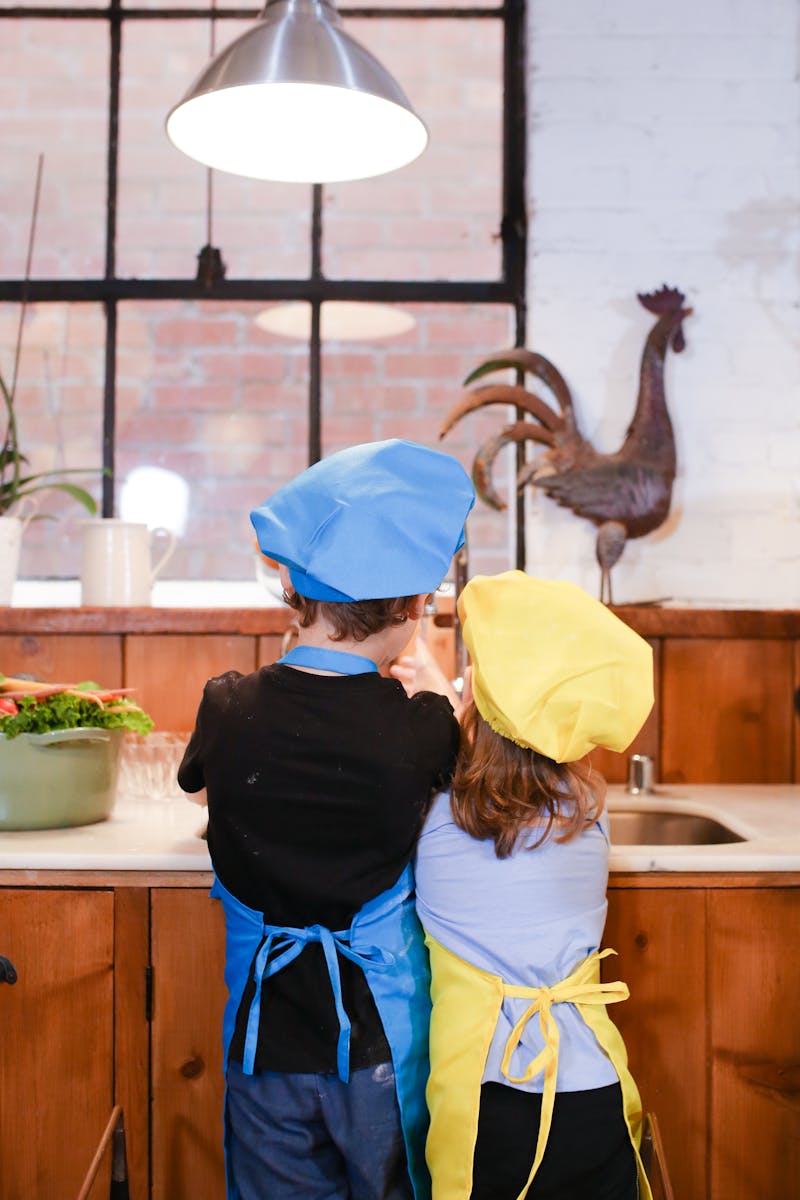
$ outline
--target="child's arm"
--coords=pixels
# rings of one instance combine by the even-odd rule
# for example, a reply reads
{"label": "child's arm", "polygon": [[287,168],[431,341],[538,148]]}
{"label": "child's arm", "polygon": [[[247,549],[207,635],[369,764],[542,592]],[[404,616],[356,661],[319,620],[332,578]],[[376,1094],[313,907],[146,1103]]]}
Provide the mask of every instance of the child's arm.
{"label": "child's arm", "polygon": [[456,717],[460,715],[462,704],[461,699],[437,663],[424,639],[417,637],[414,656],[401,656],[390,666],[390,675],[401,682],[410,697],[421,691],[431,691],[443,695],[451,701]]}

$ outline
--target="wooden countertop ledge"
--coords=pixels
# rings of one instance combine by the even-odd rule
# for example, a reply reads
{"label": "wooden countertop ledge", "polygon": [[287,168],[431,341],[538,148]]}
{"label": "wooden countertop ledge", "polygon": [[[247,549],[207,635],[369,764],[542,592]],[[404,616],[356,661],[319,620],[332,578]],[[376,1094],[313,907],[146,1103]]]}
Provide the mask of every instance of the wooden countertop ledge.
{"label": "wooden countertop ledge", "polygon": [[[150,633],[202,634],[207,633],[259,635],[280,634],[286,630],[292,613],[282,606],[259,608],[90,608],[84,607],[18,608],[8,607],[0,609],[0,633],[16,635],[59,633],[101,634]],[[800,610],[758,610],[679,608],[651,606],[619,606],[612,610],[645,637],[755,638],[800,639]],[[449,628],[453,621],[452,613],[444,612],[434,618],[436,625]]]}

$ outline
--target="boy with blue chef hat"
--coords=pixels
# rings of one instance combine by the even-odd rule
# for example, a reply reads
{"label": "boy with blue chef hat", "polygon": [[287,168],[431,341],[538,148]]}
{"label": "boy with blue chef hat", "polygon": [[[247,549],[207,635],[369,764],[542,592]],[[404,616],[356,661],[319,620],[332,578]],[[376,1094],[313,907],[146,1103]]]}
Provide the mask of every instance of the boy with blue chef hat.
{"label": "boy with blue chef hat", "polygon": [[233,670],[207,683],[179,774],[180,786],[189,793],[207,788],[209,848],[216,876],[212,894],[223,902],[227,929],[226,980],[229,992],[223,1027],[226,1072],[225,1141],[229,1200],[422,1200],[430,1191],[424,1158],[429,974],[414,902],[410,860],[431,797],[448,782],[458,749],[459,731],[449,700],[426,691],[409,698],[400,682],[378,673],[402,651],[463,540],[463,525],[475,499],[472,484],[456,459],[412,442],[392,440],[351,447],[314,464],[250,514],[261,552],[278,562],[287,601],[298,615],[298,643],[277,663],[245,676]]}

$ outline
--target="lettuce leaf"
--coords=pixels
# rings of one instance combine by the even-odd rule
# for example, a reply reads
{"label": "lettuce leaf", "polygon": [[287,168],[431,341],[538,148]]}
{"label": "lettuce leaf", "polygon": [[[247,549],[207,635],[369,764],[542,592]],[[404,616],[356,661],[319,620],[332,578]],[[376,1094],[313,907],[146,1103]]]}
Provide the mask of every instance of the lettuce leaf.
{"label": "lettuce leaf", "polygon": [[134,701],[121,697],[104,706],[63,692],[38,700],[33,696],[26,696],[16,701],[19,712],[0,717],[0,733],[12,738],[22,733],[41,733],[53,730],[89,727],[94,728],[122,728],[141,734],[148,734],[155,723]]}

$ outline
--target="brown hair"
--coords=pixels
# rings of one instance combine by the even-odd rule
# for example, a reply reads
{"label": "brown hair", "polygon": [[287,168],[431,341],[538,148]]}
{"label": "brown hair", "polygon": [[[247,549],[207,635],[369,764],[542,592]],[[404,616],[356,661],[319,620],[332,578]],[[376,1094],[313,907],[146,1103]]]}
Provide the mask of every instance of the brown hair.
{"label": "brown hair", "polygon": [[521,746],[494,731],[471,702],[465,707],[461,720],[462,729],[460,749],[451,787],[451,809],[455,824],[477,840],[493,839],[497,858],[507,858],[526,832],[542,822],[543,832],[529,848],[539,846],[551,836],[558,842],[569,841],[600,815],[604,806],[605,784],[586,761],[560,764],[530,748]]}
{"label": "brown hair", "polygon": [[326,621],[334,630],[332,640],[339,641],[350,638],[358,643],[388,627],[404,623],[407,619],[407,610],[414,597],[405,597],[342,602],[321,601],[305,597],[296,592],[284,593],[283,599],[298,615],[300,628],[307,628],[320,618]]}

